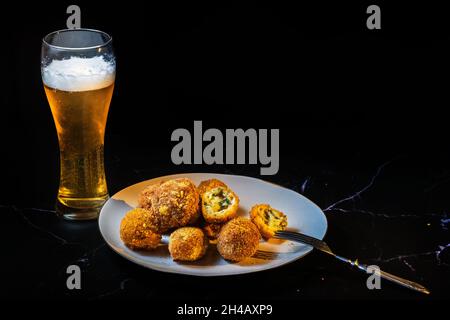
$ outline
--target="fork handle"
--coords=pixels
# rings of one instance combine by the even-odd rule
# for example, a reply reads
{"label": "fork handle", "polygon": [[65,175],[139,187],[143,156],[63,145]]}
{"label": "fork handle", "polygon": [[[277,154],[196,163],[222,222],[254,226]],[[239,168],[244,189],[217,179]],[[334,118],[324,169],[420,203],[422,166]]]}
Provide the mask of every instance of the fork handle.
{"label": "fork handle", "polygon": [[[380,277],[387,280],[395,283],[410,289],[421,292],[426,294],[430,294],[429,290],[423,286],[417,283],[400,277],[384,271],[380,270]],[[368,273],[368,266],[364,264],[360,264],[357,260],[353,261],[337,255],[335,255],[336,258],[349,264],[354,267],[356,267],[360,270]]]}

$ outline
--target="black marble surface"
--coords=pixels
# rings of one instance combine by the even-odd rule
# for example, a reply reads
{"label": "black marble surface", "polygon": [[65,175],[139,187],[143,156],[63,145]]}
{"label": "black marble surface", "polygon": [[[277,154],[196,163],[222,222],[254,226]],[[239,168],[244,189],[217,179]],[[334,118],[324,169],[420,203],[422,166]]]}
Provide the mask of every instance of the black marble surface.
{"label": "black marble surface", "polygon": [[[303,194],[319,205],[326,214],[329,225],[325,240],[338,254],[369,264],[376,264],[384,270],[421,283],[431,290],[429,297],[383,281],[381,290],[368,290],[366,286],[367,275],[355,270],[328,256],[316,251],[297,261],[282,267],[257,273],[230,277],[205,278],[162,273],[138,266],[119,256],[106,245],[99,232],[97,221],[81,222],[64,221],[57,217],[53,208],[55,181],[46,190],[44,185],[37,199],[39,206],[23,206],[12,203],[1,204],[0,210],[6,230],[1,233],[2,243],[10,243],[2,249],[7,258],[6,269],[8,276],[3,281],[3,293],[9,298],[45,298],[98,300],[119,298],[172,299],[200,301],[222,301],[232,294],[233,299],[289,300],[314,299],[426,299],[447,298],[450,285],[450,249],[449,216],[450,168],[438,158],[425,162],[407,154],[397,155],[371,166],[356,154],[347,156],[346,164],[353,158],[351,168],[330,162],[320,164],[308,162],[295,166],[286,159],[278,175],[265,178]],[[112,194],[129,184],[165,174],[188,171],[198,171],[196,167],[157,166],[164,162],[151,157],[134,157],[115,148],[118,153],[109,152],[106,159],[109,185]],[[72,264],[79,265],[82,271],[82,290],[71,290],[66,289],[66,267]],[[204,168],[205,170],[257,176],[258,168],[239,166],[231,168]],[[147,167],[138,167],[147,162]]]}
{"label": "black marble surface", "polygon": [[[118,256],[103,241],[96,221],[74,223],[58,219],[53,211],[58,184],[58,148],[55,128],[42,85],[39,65],[42,37],[49,32],[64,28],[68,3],[60,2],[54,5],[16,3],[2,4],[7,46],[1,51],[7,76],[0,99],[1,175],[0,203],[2,256],[0,297],[19,298],[104,300],[133,298],[206,301],[342,299],[448,299],[450,286],[450,156],[448,145],[448,117],[445,112],[448,99],[448,76],[450,72],[447,9],[442,5],[392,2],[382,4],[382,30],[367,30],[367,5],[336,1],[293,4],[251,2],[194,4],[117,3],[112,5],[91,1],[82,3],[82,26],[106,31],[113,36],[117,65],[117,77],[105,135],[105,162],[110,195],[136,182],[164,175],[185,172],[212,172],[247,175],[261,178],[258,166],[174,166],[170,159],[170,135],[177,127],[192,130],[193,120],[203,120],[204,128],[280,128],[280,170],[277,175],[262,177],[303,194],[321,207],[328,218],[327,242],[336,253],[369,264],[376,264],[388,272],[419,282],[431,290],[429,297],[383,281],[381,290],[367,290],[367,276],[322,253],[314,251],[298,261],[276,269],[245,275],[210,279],[162,273],[142,268]],[[72,264],[80,265],[82,272],[82,290],[66,289],[66,267]]]}

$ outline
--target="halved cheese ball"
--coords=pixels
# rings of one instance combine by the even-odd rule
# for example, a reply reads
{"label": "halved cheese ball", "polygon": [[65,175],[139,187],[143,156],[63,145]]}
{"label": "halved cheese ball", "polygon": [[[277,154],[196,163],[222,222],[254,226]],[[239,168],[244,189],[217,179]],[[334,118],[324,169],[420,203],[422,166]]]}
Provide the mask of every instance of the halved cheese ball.
{"label": "halved cheese ball", "polygon": [[276,231],[280,231],[285,230],[288,224],[287,220],[287,216],[280,211],[275,209],[271,207],[267,204],[259,204],[252,207],[250,214],[251,219],[258,228],[263,237],[267,239],[274,237]]}
{"label": "halved cheese ball", "polygon": [[239,205],[239,198],[230,188],[219,186],[208,190],[203,193],[202,198],[202,213],[204,218],[206,222],[211,223],[223,223],[230,220],[236,216]]}

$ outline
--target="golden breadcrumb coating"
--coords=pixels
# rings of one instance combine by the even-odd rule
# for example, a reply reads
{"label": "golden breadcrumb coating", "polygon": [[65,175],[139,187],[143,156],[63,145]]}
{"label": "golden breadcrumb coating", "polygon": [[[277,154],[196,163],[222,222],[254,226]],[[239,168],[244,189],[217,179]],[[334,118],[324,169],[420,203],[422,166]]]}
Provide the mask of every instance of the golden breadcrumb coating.
{"label": "golden breadcrumb coating", "polygon": [[199,226],[203,220],[204,219],[201,219],[202,216],[201,211],[201,207],[199,202],[196,212],[191,216],[191,218],[186,225],[191,226]]}
{"label": "golden breadcrumb coating", "polygon": [[276,231],[285,230],[288,224],[287,216],[280,211],[275,209],[271,207],[267,204],[258,204],[253,206],[250,212],[250,216],[252,221],[258,228],[263,237],[267,239],[274,237]]}
{"label": "golden breadcrumb coating", "polygon": [[166,181],[154,187],[150,186],[143,190],[140,196],[140,205],[145,205],[151,212],[149,219],[153,229],[159,233],[164,233],[170,229],[186,225],[195,221],[198,216],[198,191],[190,179],[183,178]]}
{"label": "golden breadcrumb coating", "polygon": [[200,228],[192,227],[183,227],[174,231],[170,236],[169,244],[168,248],[173,260],[182,261],[194,261],[199,259],[203,257],[207,249],[208,245],[208,240],[204,233]]}
{"label": "golden breadcrumb coating", "polygon": [[205,191],[202,196],[202,213],[204,218],[206,222],[211,223],[223,223],[236,217],[239,206],[239,197],[230,189],[226,187],[220,186],[215,187]]}
{"label": "golden breadcrumb coating", "polygon": [[120,229],[120,236],[125,245],[134,250],[151,250],[157,247],[161,240],[161,235],[156,233],[152,231],[148,222],[148,217],[151,212],[145,209],[140,208],[136,208],[128,212],[124,217],[121,222]]}
{"label": "golden breadcrumb coating", "polygon": [[151,201],[151,197],[163,182],[160,182],[147,186],[144,190],[143,189],[139,195],[138,202],[138,207],[147,209],[151,209],[152,206]]}
{"label": "golden breadcrumb coating", "polygon": [[223,226],[218,238],[217,248],[222,257],[228,260],[235,261],[241,261],[248,257],[253,256],[257,250],[259,244],[260,236],[258,229],[249,219],[239,217],[231,220]]}
{"label": "golden breadcrumb coating", "polygon": [[208,190],[217,187],[223,187],[228,188],[228,186],[223,182],[217,179],[210,179],[208,180],[202,181],[199,185],[197,189],[201,200],[202,195]]}
{"label": "golden breadcrumb coating", "polygon": [[220,232],[223,226],[223,224],[207,223],[206,222],[203,226],[203,230],[208,237],[208,238],[212,240],[217,239]]}

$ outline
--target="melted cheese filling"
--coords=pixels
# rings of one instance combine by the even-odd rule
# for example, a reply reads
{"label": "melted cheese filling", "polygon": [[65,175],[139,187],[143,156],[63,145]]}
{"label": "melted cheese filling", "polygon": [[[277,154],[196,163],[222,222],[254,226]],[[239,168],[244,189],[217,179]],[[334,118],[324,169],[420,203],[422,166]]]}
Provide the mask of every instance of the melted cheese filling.
{"label": "melted cheese filling", "polygon": [[205,204],[208,209],[213,212],[218,212],[226,210],[229,206],[233,204],[235,200],[234,196],[223,188],[219,187],[213,189],[208,193],[207,194],[207,200]]}
{"label": "melted cheese filling", "polygon": [[278,211],[274,209],[266,209],[265,211],[264,209],[263,217],[265,222],[270,228],[277,229],[286,227],[287,225],[286,219],[284,218],[283,214]]}

